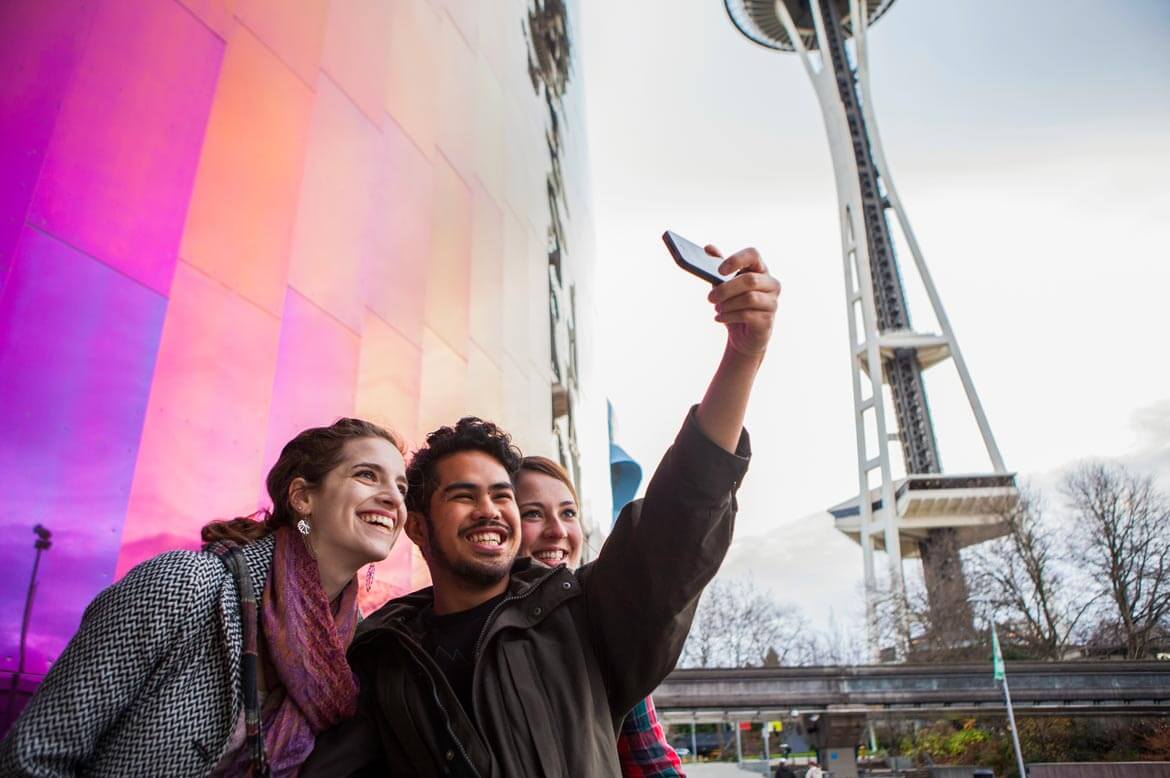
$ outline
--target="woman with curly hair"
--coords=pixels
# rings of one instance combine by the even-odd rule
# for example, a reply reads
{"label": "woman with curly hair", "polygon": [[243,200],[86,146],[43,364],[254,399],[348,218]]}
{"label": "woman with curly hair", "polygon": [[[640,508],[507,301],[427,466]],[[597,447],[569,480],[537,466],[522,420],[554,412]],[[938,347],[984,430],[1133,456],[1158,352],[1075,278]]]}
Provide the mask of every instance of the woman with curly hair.
{"label": "woman with curly hair", "polygon": [[363,420],[342,418],[330,426],[304,430],[285,446],[265,482],[273,508],[251,517],[212,522],[203,528],[204,552],[172,551],[140,564],[91,602],[76,633],[0,747],[0,774],[39,776],[106,775],[296,775],[319,733],[354,714],[358,688],[344,656],[360,617],[357,605],[358,570],[387,557],[404,524],[406,483],[403,442],[393,433]]}

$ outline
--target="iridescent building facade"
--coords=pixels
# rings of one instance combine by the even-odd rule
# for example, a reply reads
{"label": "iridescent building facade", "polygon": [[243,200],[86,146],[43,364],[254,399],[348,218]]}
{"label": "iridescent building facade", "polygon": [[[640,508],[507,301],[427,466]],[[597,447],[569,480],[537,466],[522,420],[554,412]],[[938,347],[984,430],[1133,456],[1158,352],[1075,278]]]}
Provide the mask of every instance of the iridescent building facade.
{"label": "iridescent building facade", "polygon": [[[354,414],[390,425],[416,444],[427,430],[470,413],[494,419],[512,431],[526,451],[558,456],[579,475],[590,515],[608,517],[610,508],[605,398],[591,389],[592,242],[578,67],[572,60],[572,10],[557,0],[297,0],[10,0],[0,5],[0,392],[0,672],[18,670],[21,620],[34,558],[34,524],[52,530],[52,546],[41,559],[22,669],[36,678],[60,652],[93,596],[139,562],[170,548],[197,548],[199,529],[207,520],[249,513],[265,503],[262,479],[284,443],[300,429]],[[426,568],[405,536],[378,572],[368,606],[426,583]]]}

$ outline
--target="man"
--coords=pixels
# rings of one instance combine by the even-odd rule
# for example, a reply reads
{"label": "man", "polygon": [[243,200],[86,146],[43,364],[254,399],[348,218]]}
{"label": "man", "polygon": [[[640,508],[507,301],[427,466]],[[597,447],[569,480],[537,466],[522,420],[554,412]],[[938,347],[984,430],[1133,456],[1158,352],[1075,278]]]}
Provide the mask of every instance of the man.
{"label": "man", "polygon": [[428,564],[434,586],[390,602],[364,622],[348,654],[363,688],[358,717],[320,738],[302,776],[354,774],[512,776],[611,776],[619,774],[615,737],[624,715],[672,670],[686,637],[701,590],[717,571],[730,542],[738,484],[746,471],[750,448],[742,424],[750,391],[770,339],[780,287],[752,248],[725,259],[720,272],[739,275],[708,294],[728,332],[727,346],[702,402],[691,412],[649,484],[645,499],[627,506],[596,561],[577,572],[515,560],[520,541],[519,517],[510,479],[520,461],[507,436],[491,424],[471,417],[431,434],[410,465],[407,531]]}

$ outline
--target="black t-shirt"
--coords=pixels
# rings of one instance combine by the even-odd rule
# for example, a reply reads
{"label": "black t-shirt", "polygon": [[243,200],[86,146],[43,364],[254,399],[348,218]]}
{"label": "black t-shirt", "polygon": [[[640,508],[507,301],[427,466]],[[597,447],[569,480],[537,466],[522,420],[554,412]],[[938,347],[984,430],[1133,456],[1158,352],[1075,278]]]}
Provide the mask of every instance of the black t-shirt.
{"label": "black t-shirt", "polygon": [[444,674],[463,707],[469,718],[474,719],[472,704],[472,687],[475,645],[487,619],[494,609],[504,598],[505,592],[471,609],[443,615],[435,615],[429,607],[424,616],[427,629],[423,646],[430,654]]}

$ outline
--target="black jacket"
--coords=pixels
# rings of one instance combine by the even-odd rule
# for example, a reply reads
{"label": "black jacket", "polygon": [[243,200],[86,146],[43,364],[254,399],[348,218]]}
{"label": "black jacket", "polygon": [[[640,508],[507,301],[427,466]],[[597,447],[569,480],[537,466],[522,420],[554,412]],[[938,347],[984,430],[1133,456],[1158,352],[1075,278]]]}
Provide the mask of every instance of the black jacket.
{"label": "black jacket", "polygon": [[616,735],[627,712],[672,670],[688,633],[701,590],[715,574],[730,544],[736,506],[734,495],[747,467],[750,448],[744,432],[735,456],[719,448],[699,431],[692,412],[649,483],[645,499],[626,506],[598,557],[575,574],[563,566],[551,569],[522,560],[514,567],[507,595],[487,620],[476,647],[476,667],[472,687],[474,717],[469,717],[422,644],[422,609],[434,600],[430,588],[393,600],[363,622],[348,654],[364,692],[357,718],[321,736],[301,776],[391,775],[396,776],[475,775],[487,778],[615,776],[621,772],[616,753]]}

